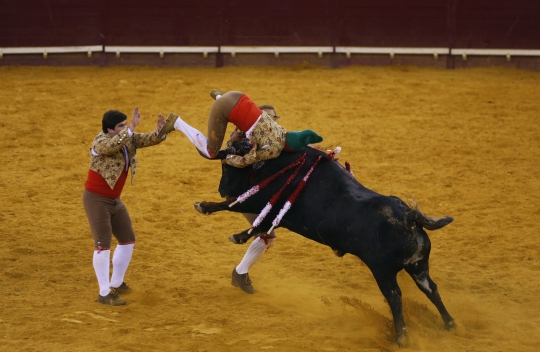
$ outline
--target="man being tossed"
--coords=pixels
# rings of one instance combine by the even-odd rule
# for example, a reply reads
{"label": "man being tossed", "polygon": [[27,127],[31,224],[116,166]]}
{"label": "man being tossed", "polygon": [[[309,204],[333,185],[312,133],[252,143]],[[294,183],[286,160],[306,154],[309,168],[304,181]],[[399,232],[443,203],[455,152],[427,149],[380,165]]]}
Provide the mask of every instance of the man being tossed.
{"label": "man being tossed", "polygon": [[252,141],[252,150],[244,156],[229,154],[222,162],[232,166],[242,168],[260,161],[276,158],[283,151],[296,151],[301,150],[309,144],[321,142],[323,138],[311,130],[307,130],[296,132],[289,132],[277,123],[273,117],[268,113],[268,109],[261,109],[251,99],[241,92],[237,91],[231,91],[224,94],[214,89],[211,94],[216,100],[212,105],[208,119],[208,139],[199,131],[190,126],[177,115],[171,113],[167,119],[167,122],[160,132],[159,137],[175,130],[181,130],[203,155],[212,159],[217,157],[223,142],[228,122],[233,123],[239,130],[245,132],[245,136]]}

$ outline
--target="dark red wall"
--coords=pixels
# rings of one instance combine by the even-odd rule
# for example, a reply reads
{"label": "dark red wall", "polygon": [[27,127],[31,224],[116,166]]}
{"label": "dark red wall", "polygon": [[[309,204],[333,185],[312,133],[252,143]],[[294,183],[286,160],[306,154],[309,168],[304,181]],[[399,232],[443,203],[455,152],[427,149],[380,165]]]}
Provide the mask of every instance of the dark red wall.
{"label": "dark red wall", "polygon": [[101,43],[99,32],[101,17],[101,8],[95,5],[101,2],[82,0],[20,0],[16,1],[0,0],[0,47],[47,46],[62,46],[97,45]]}
{"label": "dark red wall", "polygon": [[540,49],[540,1],[534,0],[476,0],[455,2],[457,6],[449,12],[455,12],[455,24],[455,28],[452,32],[451,46],[463,48],[502,48],[525,49]]}
{"label": "dark red wall", "polygon": [[269,0],[265,1],[243,0],[196,0],[182,1],[160,0],[147,1],[139,0],[0,0],[0,47],[39,46],[122,45],[218,46],[222,45],[297,46],[384,46],[540,49],[540,0],[535,0],[361,0]]}

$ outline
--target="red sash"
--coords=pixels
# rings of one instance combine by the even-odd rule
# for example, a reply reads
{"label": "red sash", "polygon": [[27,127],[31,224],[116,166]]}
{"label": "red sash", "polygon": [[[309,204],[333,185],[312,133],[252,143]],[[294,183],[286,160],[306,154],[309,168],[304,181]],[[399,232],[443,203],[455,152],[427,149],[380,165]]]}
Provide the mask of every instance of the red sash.
{"label": "red sash", "polygon": [[228,120],[230,122],[237,126],[241,131],[247,132],[253,125],[257,120],[262,112],[255,103],[244,94],[243,94],[236,105],[231,111]]}
{"label": "red sash", "polygon": [[122,191],[127,177],[128,172],[123,170],[113,189],[111,189],[109,185],[101,175],[93,170],[89,170],[87,179],[85,183],[85,189],[92,193],[108,198],[113,199],[120,197]]}

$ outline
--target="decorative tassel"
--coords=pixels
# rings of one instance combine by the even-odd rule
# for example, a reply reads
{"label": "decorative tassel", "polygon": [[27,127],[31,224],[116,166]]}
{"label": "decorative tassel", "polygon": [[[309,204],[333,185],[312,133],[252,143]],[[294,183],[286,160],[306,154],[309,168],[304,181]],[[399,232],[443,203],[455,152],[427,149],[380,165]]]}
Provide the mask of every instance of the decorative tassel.
{"label": "decorative tassel", "polygon": [[291,208],[292,204],[288,199],[285,204],[281,210],[280,211],[278,215],[274,220],[271,227],[268,231],[267,234],[270,234],[274,229],[281,221],[281,220],[287,211]]}
{"label": "decorative tassel", "polygon": [[334,159],[335,157],[335,155],[339,154],[341,151],[341,146],[340,148],[339,146],[335,148],[332,152],[328,154],[328,159]]}
{"label": "decorative tassel", "polygon": [[346,169],[354,178],[354,175],[351,169],[350,163],[346,161],[345,163]]}
{"label": "decorative tassel", "polygon": [[298,165],[300,163],[305,163],[305,158],[306,152],[301,157],[294,162],[287,166],[277,173],[270,177],[264,180],[259,184],[254,186],[243,194],[239,196],[236,200],[228,206],[231,207],[238,203],[241,203],[265,187],[287,171]]}
{"label": "decorative tassel", "polygon": [[261,212],[255,220],[252,225],[252,226],[248,232],[248,234],[251,234],[252,230],[259,225],[266,216],[270,211],[272,209],[273,205],[269,202]]}
{"label": "decorative tassel", "polygon": [[278,226],[281,221],[283,217],[291,207],[304,187],[311,174],[322,158],[319,156],[308,172],[300,182],[297,188],[289,198],[282,209],[280,211],[278,215],[274,220],[270,229],[267,233],[268,234],[277,226]]}
{"label": "decorative tassel", "polygon": [[248,232],[248,234],[251,234],[252,230],[259,225],[269,212],[282,195],[284,191],[298,174],[301,169],[305,163],[305,158],[302,159],[296,169],[287,180],[278,192],[272,197],[263,210],[258,216],[253,223],[252,226]]}
{"label": "decorative tassel", "polygon": [[[268,214],[279,199],[285,190],[296,177],[305,163],[306,152],[301,157],[272,176],[264,180],[259,184],[254,186],[236,199],[233,203],[229,204],[229,208],[238,203],[242,203],[247,199],[258,192],[287,171],[297,166],[296,170],[291,175],[286,182],[281,188],[270,200],[252,224],[252,227],[247,231],[250,235],[254,228],[260,225],[260,224]],[[270,234],[275,227],[278,226],[284,216],[290,209],[305,186],[311,174],[323,157],[319,156],[302,180],[299,183],[296,189],[287,200],[283,207],[279,212],[276,218],[273,221],[271,227],[266,234]],[[336,147],[332,152],[327,155],[327,159],[335,159],[335,155],[341,153],[341,147]],[[348,171],[350,171],[350,166],[348,166]]]}

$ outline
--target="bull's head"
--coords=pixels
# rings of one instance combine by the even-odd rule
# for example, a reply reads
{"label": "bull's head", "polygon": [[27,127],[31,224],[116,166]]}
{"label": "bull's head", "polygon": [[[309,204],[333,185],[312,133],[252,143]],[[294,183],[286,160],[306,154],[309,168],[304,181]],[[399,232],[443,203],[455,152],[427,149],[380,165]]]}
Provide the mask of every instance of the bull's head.
{"label": "bull's head", "polygon": [[234,153],[236,155],[243,156],[248,153],[252,149],[252,145],[250,140],[247,138],[243,138],[243,139],[236,141],[232,143],[232,147],[234,150],[233,154]]}
{"label": "bull's head", "polygon": [[225,159],[227,155],[232,154],[243,156],[248,153],[252,148],[251,142],[248,138],[244,138],[237,141],[231,142],[233,143],[228,143],[230,146],[219,151],[214,158],[210,158],[199,150],[197,149],[198,153],[203,157],[210,160],[220,160]]}

